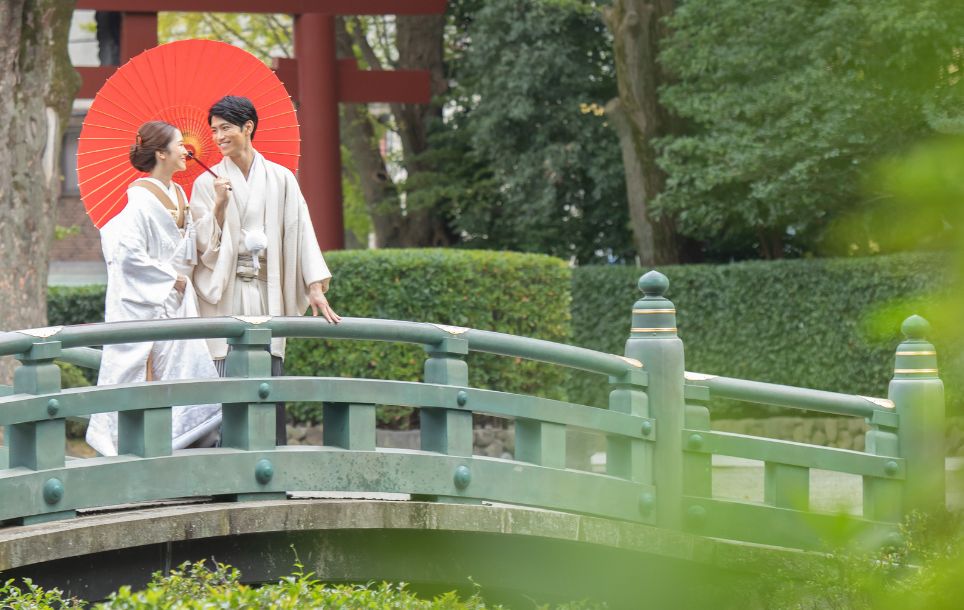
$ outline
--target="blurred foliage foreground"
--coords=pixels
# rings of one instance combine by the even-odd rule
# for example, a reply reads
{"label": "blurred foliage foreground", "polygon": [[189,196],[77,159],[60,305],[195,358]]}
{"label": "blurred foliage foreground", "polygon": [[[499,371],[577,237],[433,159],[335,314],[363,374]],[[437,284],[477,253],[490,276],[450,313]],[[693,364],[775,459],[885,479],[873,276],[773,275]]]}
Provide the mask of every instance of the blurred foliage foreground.
{"label": "blurred foliage foreground", "polygon": [[[964,588],[964,527],[959,513],[944,512],[930,515],[915,513],[901,526],[902,534],[883,549],[870,550],[842,543],[838,551],[826,554],[804,553],[789,556],[776,551],[752,580],[741,579],[733,582],[693,579],[692,586],[697,589],[719,589],[720,608],[762,609],[933,610],[959,608]],[[144,590],[136,591],[128,586],[122,587],[105,601],[94,604],[66,596],[57,589],[46,590],[27,579],[22,582],[7,581],[0,589],[0,608],[16,610],[90,609],[95,610],[198,609],[313,608],[461,610],[480,610],[506,607],[486,601],[477,585],[473,594],[464,597],[453,591],[427,598],[418,596],[404,584],[328,585],[319,581],[298,562],[292,574],[272,583],[256,586],[242,584],[239,570],[220,563],[211,568],[202,561],[193,564],[185,563],[167,575],[157,572]],[[562,610],[608,608],[590,599],[550,606]],[[843,542],[853,521],[841,515],[837,532]],[[526,608],[549,609],[533,600]],[[740,589],[740,595],[733,595],[735,587]]]}

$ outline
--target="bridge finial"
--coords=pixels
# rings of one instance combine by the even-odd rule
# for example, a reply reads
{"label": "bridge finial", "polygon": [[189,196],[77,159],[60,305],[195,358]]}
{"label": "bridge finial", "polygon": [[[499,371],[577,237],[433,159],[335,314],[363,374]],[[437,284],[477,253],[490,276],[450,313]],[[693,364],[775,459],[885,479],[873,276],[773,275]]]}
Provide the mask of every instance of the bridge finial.
{"label": "bridge finial", "polygon": [[930,323],[924,318],[915,314],[905,319],[901,326],[901,330],[906,339],[911,340],[924,340],[930,329]]}
{"label": "bridge finial", "polygon": [[638,288],[643,292],[646,297],[663,297],[669,286],[669,280],[665,275],[656,270],[652,270],[641,276],[638,282]]}

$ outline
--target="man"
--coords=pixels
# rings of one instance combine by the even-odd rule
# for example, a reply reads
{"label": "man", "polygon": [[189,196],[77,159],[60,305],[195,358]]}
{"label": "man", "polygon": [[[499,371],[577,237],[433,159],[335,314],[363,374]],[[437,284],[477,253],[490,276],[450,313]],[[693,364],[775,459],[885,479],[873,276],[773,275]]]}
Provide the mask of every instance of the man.
{"label": "man", "polygon": [[[213,140],[223,154],[223,160],[211,168],[218,178],[204,172],[194,182],[190,204],[195,220],[199,260],[194,277],[202,316],[302,316],[310,304],[313,315],[323,315],[329,323],[336,324],[341,320],[331,307],[326,297],[331,275],[319,248],[305,202],[295,177],[289,169],[265,159],[252,145],[258,123],[257,113],[251,101],[245,97],[225,96],[210,108],[208,118]],[[220,374],[224,376],[224,362],[228,349],[225,339],[211,339],[207,343]],[[284,338],[274,338],[271,345],[272,375],[283,375]],[[279,403],[276,436],[278,445],[286,443],[284,403]]]}

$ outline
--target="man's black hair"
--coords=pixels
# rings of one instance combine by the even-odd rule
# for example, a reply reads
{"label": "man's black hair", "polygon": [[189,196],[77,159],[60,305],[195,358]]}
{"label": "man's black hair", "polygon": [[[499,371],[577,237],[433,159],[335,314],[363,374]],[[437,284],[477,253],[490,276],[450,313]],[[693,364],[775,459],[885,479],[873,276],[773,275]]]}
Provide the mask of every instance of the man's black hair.
{"label": "man's black hair", "polygon": [[258,118],[256,110],[252,102],[246,97],[228,95],[223,97],[209,108],[208,119],[209,126],[214,116],[216,116],[243,129],[244,124],[249,120],[253,122],[253,128],[251,134],[252,141],[258,125]]}

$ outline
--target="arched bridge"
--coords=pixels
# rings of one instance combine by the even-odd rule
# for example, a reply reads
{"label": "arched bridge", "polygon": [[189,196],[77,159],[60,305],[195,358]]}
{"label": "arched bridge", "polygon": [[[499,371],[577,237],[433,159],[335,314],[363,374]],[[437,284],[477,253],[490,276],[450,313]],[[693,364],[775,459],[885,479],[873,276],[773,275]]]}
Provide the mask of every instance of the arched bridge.
{"label": "arched bridge", "polygon": [[[470,575],[486,589],[568,599],[596,595],[620,605],[646,591],[673,587],[672,574],[734,575],[768,563],[774,554],[827,548],[839,530],[837,516],[809,511],[810,469],[837,471],[863,477],[863,513],[850,522],[848,536],[880,542],[896,535],[896,524],[910,511],[943,505],[943,391],[933,346],[925,340],[926,322],[916,316],[905,321],[888,398],[872,398],[684,372],[683,344],[676,334],[675,306],[664,297],[667,278],[653,271],[639,280],[644,296],[632,306],[632,327],[623,356],[506,334],[424,323],[348,318],[335,327],[318,318],[189,319],[34,329],[0,334],[0,353],[20,360],[12,387],[0,388],[0,420],[7,442],[0,453],[0,572],[56,584],[90,599],[186,559],[212,557],[238,565],[254,581],[289,573],[296,551],[321,578],[335,581],[400,580],[440,587],[464,586]],[[115,343],[225,336],[231,345],[225,378],[62,389],[57,359],[97,368],[100,345]],[[422,382],[314,377],[271,377],[267,346],[273,336],[404,342],[423,345],[427,351]],[[863,452],[712,431],[707,404],[716,397],[866,419],[870,427]],[[465,356],[473,351],[534,360],[598,373],[611,390],[608,409],[470,387]],[[120,456],[74,459],[65,456],[65,419],[118,410]],[[171,406],[223,402],[222,447],[171,451]],[[713,497],[711,463],[714,453],[765,462],[765,499],[761,504]],[[323,446],[274,446],[275,401],[324,402]],[[405,450],[376,447],[375,408],[380,403],[420,409],[421,449]],[[513,460],[472,455],[472,414],[514,419],[516,440]],[[566,431],[573,427],[607,438],[605,473],[566,469]]]}

